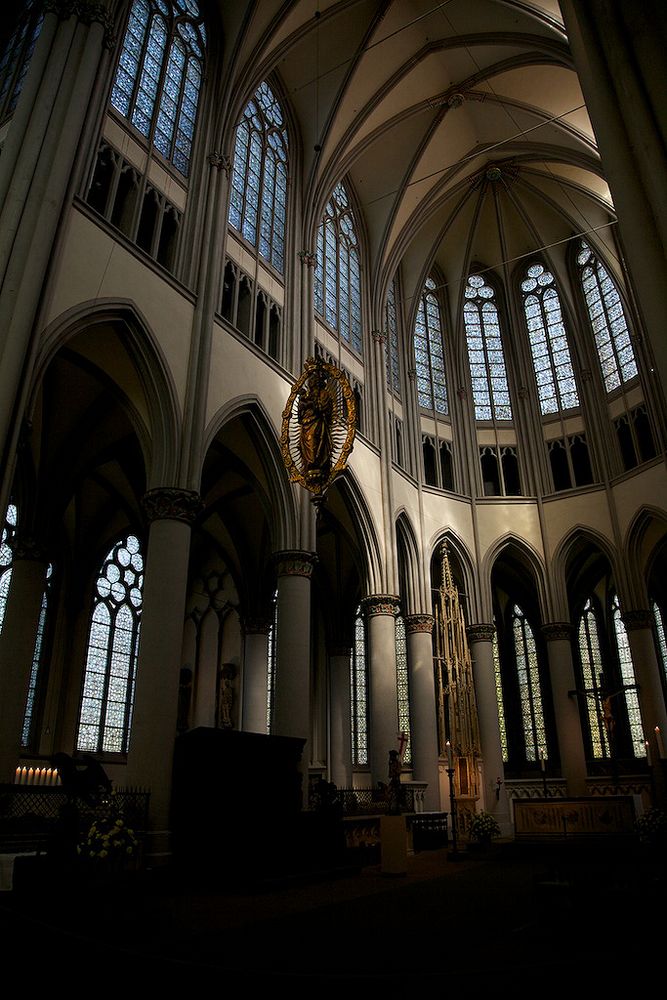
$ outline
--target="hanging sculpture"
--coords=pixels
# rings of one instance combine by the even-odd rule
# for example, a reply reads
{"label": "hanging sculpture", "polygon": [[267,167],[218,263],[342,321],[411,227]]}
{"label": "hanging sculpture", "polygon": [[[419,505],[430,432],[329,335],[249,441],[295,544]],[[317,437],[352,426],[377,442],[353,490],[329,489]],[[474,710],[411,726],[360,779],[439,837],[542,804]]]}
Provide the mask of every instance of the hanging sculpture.
{"label": "hanging sculpture", "polygon": [[331,363],[319,358],[310,357],[306,360],[303,372],[293,387],[283,412],[281,447],[283,458],[291,481],[298,482],[313,494],[313,503],[323,503],[327,488],[344,469],[353,445],[356,428],[356,400],[352,389],[345,375]]}
{"label": "hanging sculpture", "polygon": [[438,726],[440,755],[445,757],[448,741],[456,764],[454,770],[455,794],[459,797],[477,798],[479,794],[479,765],[481,760],[478,719],[471,656],[467,640],[465,618],[460,605],[459,594],[452,575],[447,544],[443,543],[440,554],[442,571],[441,583],[435,601],[434,660],[438,698]]}

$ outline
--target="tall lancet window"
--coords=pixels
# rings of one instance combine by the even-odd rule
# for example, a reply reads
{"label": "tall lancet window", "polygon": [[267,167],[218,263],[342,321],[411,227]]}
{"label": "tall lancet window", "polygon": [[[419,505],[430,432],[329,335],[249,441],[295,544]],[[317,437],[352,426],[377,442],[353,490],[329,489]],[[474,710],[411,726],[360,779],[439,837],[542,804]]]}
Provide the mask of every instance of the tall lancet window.
{"label": "tall lancet window", "polygon": [[579,400],[563,318],[560,300],[553,274],[538,263],[529,265],[521,285],[524,311],[527,325],[542,415],[546,415],[577,407]]}
{"label": "tall lancet window", "polygon": [[366,659],[366,637],[364,617],[359,607],[355,616],[354,633],[354,641],[352,650],[350,679],[351,683],[351,697],[352,761],[354,766],[361,767],[368,765],[369,760],[368,745],[368,679]]}
{"label": "tall lancet window", "polygon": [[399,341],[395,281],[392,281],[389,287],[386,305],[386,325],[387,337],[385,347],[386,352],[387,380],[387,387],[400,397]]}
{"label": "tall lancet window", "polygon": [[133,0],[111,94],[111,105],[124,117],[183,175],[188,176],[203,74],[206,40],[205,26],[196,0]]}
{"label": "tall lancet window", "polygon": [[2,631],[12,574],[13,555],[11,543],[16,533],[17,523],[17,506],[11,502],[7,509],[0,545],[0,632]]}
{"label": "tall lancet window", "polygon": [[630,738],[634,757],[646,757],[646,750],[634,669],[627,631],[623,621],[618,596],[614,593],[611,602],[613,621],[621,679],[630,732]]}
{"label": "tall lancet window", "polygon": [[97,579],[89,635],[76,749],[91,752],[128,753],[142,607],[143,565],[140,543],[136,536],[130,535],[110,549]]}
{"label": "tall lancet window", "polygon": [[522,608],[515,604],[512,611],[512,625],[516,670],[517,674],[526,761],[534,761],[547,758],[547,746],[544,722],[537,650],[533,630]]}
{"label": "tall lancet window", "polygon": [[578,631],[578,642],[586,704],[592,754],[594,758],[605,758],[610,756],[609,737],[604,721],[603,704],[603,694],[600,688],[603,675],[603,662],[599,634],[599,624],[593,603],[589,597],[585,605],[580,619]]}
{"label": "tall lancet window", "polygon": [[314,277],[315,310],[333,329],[338,331],[342,340],[356,351],[361,352],[362,345],[361,330],[361,276],[359,243],[354,215],[346,188],[341,181],[336,187],[326,207],[317,235],[317,259]]}
{"label": "tall lancet window", "polygon": [[464,321],[467,341],[475,415],[475,419],[480,421],[497,420],[512,420],[512,414],[506,368],[501,336],[499,315],[493,288],[479,275],[470,275],[465,290]]}
{"label": "tall lancet window", "polygon": [[595,340],[600,365],[606,391],[610,393],[636,376],[638,371],[623,305],[616,286],[605,267],[586,242],[582,240],[577,258],[582,287]]}
{"label": "tall lancet window", "polygon": [[395,622],[395,636],[397,683],[398,717],[403,752],[402,759],[404,763],[411,763],[412,757],[409,685],[407,655],[407,645],[405,621],[402,615],[398,615]]}
{"label": "tall lancet window", "polygon": [[287,187],[288,139],[281,106],[267,83],[263,82],[245,108],[242,120],[237,128],[231,186],[229,221],[252,245],[257,247],[259,254],[283,274],[284,269]]}
{"label": "tall lancet window", "polygon": [[415,360],[418,398],[420,406],[444,415],[448,415],[448,408],[443,341],[443,329],[439,303],[435,293],[436,283],[430,276],[425,283],[420,299],[416,317],[413,337]]}

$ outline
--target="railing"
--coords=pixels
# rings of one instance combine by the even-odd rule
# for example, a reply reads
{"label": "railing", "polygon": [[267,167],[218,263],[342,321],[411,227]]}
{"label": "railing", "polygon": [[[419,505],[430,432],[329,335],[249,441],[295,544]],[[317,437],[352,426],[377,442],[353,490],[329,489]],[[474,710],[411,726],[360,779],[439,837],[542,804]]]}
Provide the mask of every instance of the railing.
{"label": "railing", "polygon": [[24,784],[1,784],[0,789],[0,852],[45,850],[64,836],[83,837],[95,820],[106,813],[111,805],[114,811],[122,815],[126,823],[140,835],[147,828],[149,794],[146,790],[122,788],[114,791],[110,798],[95,801],[67,793],[59,786],[44,786]]}

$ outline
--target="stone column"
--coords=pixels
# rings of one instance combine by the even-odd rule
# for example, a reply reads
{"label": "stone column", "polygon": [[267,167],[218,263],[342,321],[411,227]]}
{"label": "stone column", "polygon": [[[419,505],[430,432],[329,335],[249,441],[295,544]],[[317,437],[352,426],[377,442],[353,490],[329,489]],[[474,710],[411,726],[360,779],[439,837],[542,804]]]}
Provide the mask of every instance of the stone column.
{"label": "stone column", "polygon": [[0,782],[12,782],[21,751],[21,737],[31,670],[35,649],[37,631],[46,581],[46,560],[39,546],[26,540],[18,539],[13,545],[12,572],[0,642]]}
{"label": "stone column", "polygon": [[268,637],[271,626],[270,622],[247,619],[243,623],[244,645],[243,673],[242,678],[243,690],[242,730],[267,734],[268,688]]}
{"label": "stone column", "polygon": [[127,766],[127,783],[150,789],[150,839],[146,851],[154,862],[169,850],[169,809],[171,794],[174,742],[177,729],[180,671],[192,523],[200,510],[198,493],[174,488],[159,488],[149,491],[144,498],[144,509],[150,525],[145,568],[142,615],[132,727]]}
{"label": "stone column", "polygon": [[493,649],[495,625],[487,623],[470,624],[466,630],[472,660],[483,766],[483,804],[485,809],[494,815],[504,836],[511,832],[511,821],[510,810],[504,782],[504,765],[502,751]]}
{"label": "stone column", "polygon": [[623,613],[622,617],[628,636],[637,686],[644,736],[647,746],[647,755],[652,767],[655,795],[664,807],[667,803],[667,713],[660,674],[662,668],[658,661],[653,631],[653,616],[650,610],[639,609]]}
{"label": "stone column", "polygon": [[424,806],[427,811],[439,811],[441,807],[439,785],[439,754],[437,724],[437,715],[432,636],[434,617],[428,614],[412,614],[405,619],[410,701],[412,758],[414,780],[429,782],[424,795]]}
{"label": "stone column", "polygon": [[105,2],[50,0],[22,93],[2,151],[0,174],[0,462],[4,478],[0,488],[0,509],[4,510],[14,465],[14,452],[22,419],[25,389],[31,374],[35,345],[35,319],[46,276],[53,254],[53,243],[60,223],[73,167],[98,77],[104,70],[112,42],[109,12]]}
{"label": "stone column", "polygon": [[585,795],[587,790],[586,782],[587,774],[585,749],[581,726],[581,719],[578,701],[571,693],[577,688],[573,664],[571,638],[573,629],[569,623],[557,622],[544,624],[541,629],[547,641],[547,651],[562,774],[566,782],[568,795],[574,797]]}
{"label": "stone column", "polygon": [[379,780],[385,783],[389,780],[388,772],[389,751],[398,748],[398,716],[396,662],[395,619],[399,606],[398,598],[391,595],[373,595],[362,600],[361,606],[367,620],[366,649],[369,679],[370,725],[369,752],[372,782],[375,786]]}
{"label": "stone column", "polygon": [[[311,641],[311,576],[316,557],[314,553],[303,551],[283,551],[275,555],[277,570],[277,606],[276,661],[272,731],[276,735],[300,738],[309,741],[310,735]],[[301,764],[302,782],[302,800],[305,805],[307,794],[307,780],[310,757],[310,748],[307,741],[303,749]]]}
{"label": "stone column", "polygon": [[350,682],[351,648],[344,644],[330,649],[329,655],[330,677],[330,756],[329,765],[330,779],[340,788],[351,788],[353,780],[352,773],[351,687]]}

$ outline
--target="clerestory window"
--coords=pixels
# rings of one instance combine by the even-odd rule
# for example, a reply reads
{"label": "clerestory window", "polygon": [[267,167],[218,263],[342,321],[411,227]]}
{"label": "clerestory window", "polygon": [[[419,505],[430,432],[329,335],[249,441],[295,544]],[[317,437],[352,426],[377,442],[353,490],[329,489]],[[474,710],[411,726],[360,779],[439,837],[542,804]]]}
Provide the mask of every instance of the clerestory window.
{"label": "clerestory window", "polygon": [[342,182],[336,186],[326,208],[317,234],[317,258],[314,277],[315,310],[340,336],[343,342],[359,353],[362,348],[361,287],[360,251],[354,214],[346,188]]}

